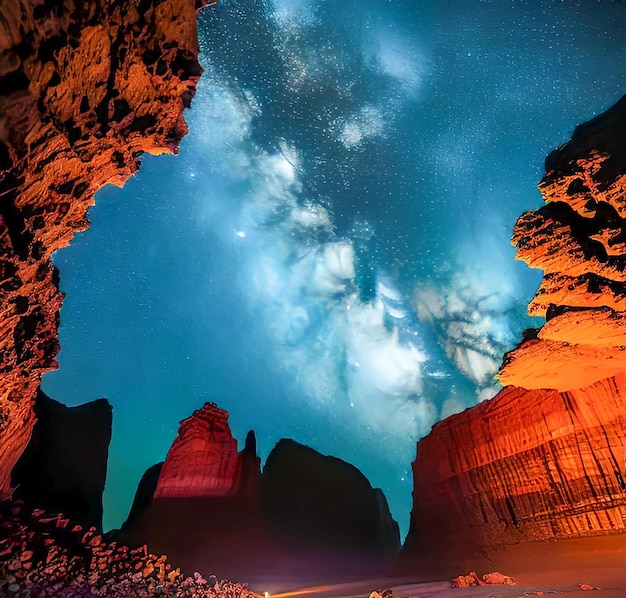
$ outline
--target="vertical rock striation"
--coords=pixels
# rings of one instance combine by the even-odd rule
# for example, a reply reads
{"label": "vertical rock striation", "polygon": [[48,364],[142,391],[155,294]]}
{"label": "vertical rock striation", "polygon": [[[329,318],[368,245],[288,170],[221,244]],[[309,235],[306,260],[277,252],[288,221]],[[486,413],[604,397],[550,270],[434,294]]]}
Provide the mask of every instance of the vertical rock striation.
{"label": "vertical rock striation", "polygon": [[34,423],[33,404],[42,373],[56,367],[58,315],[63,295],[58,291],[58,275],[50,260],[53,252],[69,243],[75,233],[88,227],[86,213],[98,189],[109,183],[120,186],[138,169],[140,154],[174,152],[187,129],[182,114],[191,101],[201,69],[197,61],[196,11],[208,2],[189,0],[67,0],[59,4],[36,0],[17,0],[0,5],[0,497],[10,494],[10,472],[27,443]]}
{"label": "vertical rock striation", "polygon": [[553,152],[546,160],[546,174],[539,186],[547,205],[518,219],[513,236],[518,258],[544,271],[543,281],[529,308],[529,313],[547,317],[542,329],[528,332],[520,346],[506,356],[498,377],[506,387],[493,399],[436,424],[430,435],[419,441],[416,460],[413,465],[414,487],[411,526],[399,566],[403,570],[430,567],[438,571],[493,562],[517,545],[619,535],[626,532],[626,368],[626,96],[611,109],[576,129],[571,141]]}
{"label": "vertical rock striation", "polygon": [[626,377],[620,375],[596,383],[589,387],[561,393],[555,390],[527,390],[507,386],[497,397],[436,424],[430,434],[419,442],[416,460],[413,464],[414,500],[411,528],[404,551],[423,558],[430,554],[436,562],[431,568],[454,562],[458,566],[474,566],[479,558],[495,559],[504,547],[524,542],[537,542],[626,532]]}

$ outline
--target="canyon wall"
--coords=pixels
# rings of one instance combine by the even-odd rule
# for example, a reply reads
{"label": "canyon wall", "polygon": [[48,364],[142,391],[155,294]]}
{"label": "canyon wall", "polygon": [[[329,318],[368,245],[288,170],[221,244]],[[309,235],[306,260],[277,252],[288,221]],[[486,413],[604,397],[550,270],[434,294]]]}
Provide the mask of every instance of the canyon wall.
{"label": "canyon wall", "polygon": [[0,4],[0,440],[0,498],[10,495],[10,472],[28,442],[34,422],[33,404],[42,373],[56,367],[55,357],[59,349],[57,331],[62,295],[58,289],[58,275],[50,259],[53,252],[69,243],[75,233],[88,227],[86,212],[99,188],[109,183],[121,186],[138,168],[141,153],[175,152],[187,130],[182,114],[191,101],[201,70],[197,60],[196,11],[208,2],[200,0],[95,0],[52,3],[41,0],[17,0]]}
{"label": "canyon wall", "polygon": [[543,281],[529,308],[529,313],[547,317],[543,328],[527,332],[521,345],[506,356],[498,377],[506,387],[495,398],[436,424],[430,434],[419,442],[413,467],[414,485],[411,527],[399,565],[400,570],[451,571],[460,566],[494,565],[513,545],[622,534],[626,531],[626,338],[624,331],[626,300],[626,96],[611,109],[576,129],[570,142],[554,151],[546,160],[546,174],[539,186],[547,205],[521,216],[512,235],[518,258],[544,271]]}

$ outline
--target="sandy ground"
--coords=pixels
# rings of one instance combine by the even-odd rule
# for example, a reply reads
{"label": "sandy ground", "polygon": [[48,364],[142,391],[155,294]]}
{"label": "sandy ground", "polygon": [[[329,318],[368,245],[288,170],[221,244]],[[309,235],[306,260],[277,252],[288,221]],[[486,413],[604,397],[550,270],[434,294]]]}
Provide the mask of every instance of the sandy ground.
{"label": "sandy ground", "polygon": [[[574,576],[581,581],[567,581],[560,583],[533,583],[528,579],[519,580],[516,586],[492,586],[465,588],[452,588],[449,581],[431,582],[422,583],[405,579],[380,579],[340,584],[299,588],[275,593],[271,591],[276,585],[268,582],[266,590],[269,594],[269,598],[294,598],[300,596],[312,598],[367,598],[373,590],[386,588],[393,590],[393,598],[506,598],[535,596],[573,598],[626,598],[626,582],[621,571],[622,581],[616,579],[616,572],[607,571],[604,575],[593,577],[597,579],[603,579],[606,583],[600,586],[598,590],[582,590],[579,584],[587,583],[584,570]],[[264,595],[258,586],[250,588]],[[572,578],[573,572],[569,571],[567,576]]]}
{"label": "sandy ground", "polygon": [[[546,543],[519,545],[511,549],[507,554],[499,556],[493,569],[514,578],[517,582],[515,586],[490,586],[466,588],[451,588],[451,579],[457,575],[468,574],[470,570],[461,570],[440,581],[421,582],[414,578],[389,578],[322,585],[291,580],[267,580],[251,583],[250,588],[262,595],[267,591],[270,598],[290,598],[300,596],[314,598],[367,598],[374,589],[392,589],[394,598],[499,598],[537,596],[562,596],[566,598],[626,598],[626,535],[616,536],[589,538]],[[582,584],[598,589],[581,589]],[[480,575],[490,571],[478,569]]]}

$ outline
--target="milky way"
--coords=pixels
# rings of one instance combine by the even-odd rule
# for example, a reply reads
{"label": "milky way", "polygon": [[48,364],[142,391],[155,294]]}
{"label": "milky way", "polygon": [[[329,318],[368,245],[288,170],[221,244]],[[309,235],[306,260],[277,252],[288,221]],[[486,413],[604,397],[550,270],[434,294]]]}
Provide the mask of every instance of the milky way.
{"label": "milky way", "polygon": [[437,420],[494,395],[498,388],[493,377],[504,354],[533,322],[524,313],[541,275],[516,262],[509,240],[516,218],[542,201],[536,189],[546,153],[568,139],[574,126],[607,108],[626,91],[626,9],[621,3],[480,1],[330,2],[323,0],[221,1],[200,15],[201,59],[206,71],[187,117],[191,131],[176,157],[145,158],[141,172],[121,191],[104,188],[91,212],[92,228],[55,257],[67,297],[62,311],[60,371],[44,378],[44,389],[56,399],[73,405],[105,395],[114,405],[114,432],[105,500],[105,527],[118,526],[125,516],[141,472],[164,457],[181,419],[210,399],[229,411],[234,435],[242,442],[249,427],[256,430],[263,458],[280,437],[289,437],[354,463],[385,492],[404,533],[408,522],[415,443]]}

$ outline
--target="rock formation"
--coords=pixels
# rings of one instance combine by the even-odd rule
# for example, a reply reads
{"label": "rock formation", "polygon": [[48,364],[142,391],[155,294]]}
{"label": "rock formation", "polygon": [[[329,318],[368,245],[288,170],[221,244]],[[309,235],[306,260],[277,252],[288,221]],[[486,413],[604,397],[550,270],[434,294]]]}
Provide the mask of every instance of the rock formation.
{"label": "rock formation", "polygon": [[539,186],[547,205],[535,211],[524,214],[515,225],[513,242],[517,247],[517,257],[531,266],[545,271],[542,284],[529,306],[529,314],[547,317],[547,323],[534,338],[528,339],[506,357],[499,375],[501,383],[530,389],[553,388],[562,391],[585,387],[626,369],[626,336],[623,326],[626,316],[626,96],[605,113],[576,128],[571,141],[550,154],[546,161],[547,172]]}
{"label": "rock formation", "polygon": [[211,403],[207,403],[202,409],[198,410],[190,417],[181,422],[178,433],[162,467],[153,498],[181,498],[232,496],[238,492],[241,473],[239,463],[241,458],[237,450],[237,441],[233,438],[228,422],[228,413]]}
{"label": "rock formation", "polygon": [[[551,154],[546,161],[547,172],[539,187],[548,205],[520,217],[513,236],[519,259],[544,270],[543,282],[528,310],[532,315],[544,315],[548,321],[539,331],[529,331],[519,348],[506,355],[499,377],[506,387],[495,398],[436,424],[430,435],[420,441],[414,465],[414,504],[410,528],[399,569],[449,571],[460,565],[478,566],[484,558],[493,564],[515,545],[620,534],[626,531],[626,360],[626,337],[622,328],[626,317],[626,96],[608,111],[576,129],[571,141]],[[621,536],[621,546],[626,547],[626,534]]]}
{"label": "rock formation", "polygon": [[57,325],[62,296],[58,290],[58,276],[50,260],[52,253],[68,244],[75,233],[88,227],[86,213],[96,191],[109,182],[121,186],[138,168],[141,153],[174,152],[187,129],[181,113],[191,100],[201,69],[197,61],[196,10],[206,3],[202,0],[120,1],[93,0],[52,3],[41,0],[16,0],[0,4],[0,304],[2,308],[0,334],[0,498],[10,493],[10,472],[28,442],[34,421],[33,404],[41,374],[53,368],[58,350]]}
{"label": "rock formation", "polygon": [[94,526],[98,532],[102,532],[102,496],[105,484],[109,444],[111,439],[112,409],[108,401],[102,399],[71,408],[51,399],[39,390],[34,411],[37,419],[30,442],[12,472],[12,485],[15,489],[14,498],[22,499],[26,504],[54,513],[60,513],[87,528]]}
{"label": "rock formation", "polygon": [[168,562],[167,557],[149,553],[145,546],[133,549],[109,542],[93,529],[87,529],[72,523],[61,515],[54,516],[39,509],[33,510],[18,502],[5,501],[0,504],[0,596],[72,598],[79,596],[113,596],[117,598],[131,598],[159,596],[165,598],[254,598],[258,596],[243,586],[226,581],[218,582],[214,575],[206,579],[198,574],[188,577]]}
{"label": "rock formation", "polygon": [[216,571],[229,578],[249,581],[248,574],[259,574],[272,563],[273,550],[261,516],[259,494],[260,460],[256,453],[256,441],[253,433],[248,434],[244,449],[239,453],[228,423],[228,413],[211,403],[207,403],[190,417],[181,422],[178,434],[162,466],[154,466],[147,471],[140,484],[129,517],[116,537],[119,542],[139,546],[145,543],[154,553],[165,553],[186,571],[199,571],[208,575]]}
{"label": "rock formation", "polygon": [[413,465],[414,485],[414,504],[410,531],[404,551],[439,561],[428,563],[432,571],[443,566],[476,566],[482,558],[497,559],[503,548],[523,542],[550,541],[626,531],[626,377],[619,375],[585,388],[562,393],[555,390],[527,390],[507,387],[496,397],[436,424],[430,434],[419,442],[417,458]]}
{"label": "rock formation", "polygon": [[397,524],[391,517],[386,499],[380,489],[373,489],[365,476],[355,467],[335,457],[325,456],[310,448],[290,440],[282,439],[268,456],[263,472],[261,497],[264,516],[271,538],[278,547],[287,571],[309,573],[342,573],[370,575],[384,573],[397,555],[399,547],[399,530]]}
{"label": "rock formation", "polygon": [[[262,475],[253,432],[248,435],[244,449],[238,453],[228,425],[226,412],[209,403],[184,421],[161,469],[158,482],[154,482],[157,469],[147,473],[138,490],[133,508],[117,539],[131,545],[147,544],[152,551],[166,553],[186,571],[197,570],[204,574],[216,570],[232,579],[257,580],[269,575],[292,576],[370,574],[384,570],[397,554],[399,547],[398,526],[392,519],[385,499],[380,490],[372,489],[368,481],[357,469],[341,460],[324,456],[309,448],[288,440],[281,440],[269,456]],[[152,487],[155,491],[152,500],[146,498]]]}
{"label": "rock formation", "polygon": [[[139,516],[147,510],[153,498],[161,472],[163,461],[148,468],[144,473],[140,481],[128,516],[121,529],[122,532],[131,530],[136,526]],[[115,534],[115,530],[111,533]]]}

